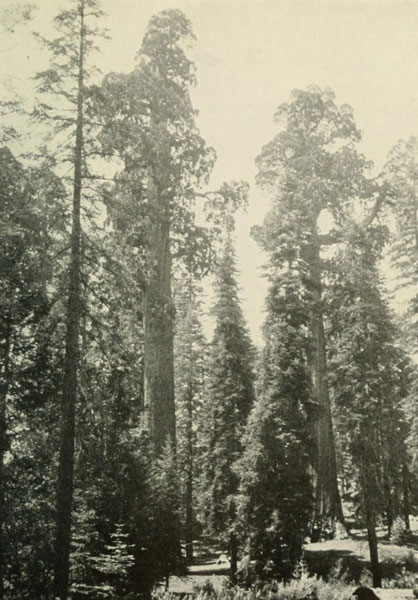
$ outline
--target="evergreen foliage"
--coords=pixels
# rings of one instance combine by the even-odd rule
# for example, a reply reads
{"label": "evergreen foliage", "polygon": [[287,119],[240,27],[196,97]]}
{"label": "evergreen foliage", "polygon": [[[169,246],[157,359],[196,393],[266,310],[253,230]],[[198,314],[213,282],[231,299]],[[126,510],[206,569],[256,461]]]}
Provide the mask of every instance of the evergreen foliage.
{"label": "evergreen foliage", "polygon": [[174,345],[177,451],[177,462],[182,495],[182,510],[183,532],[187,562],[193,562],[193,541],[199,530],[196,515],[197,490],[202,452],[202,438],[204,415],[205,385],[207,366],[207,345],[200,320],[201,306],[201,291],[191,273],[185,272],[180,280],[176,282],[174,295],[176,308],[176,323]]}
{"label": "evergreen foliage", "polygon": [[243,444],[245,451],[235,467],[240,479],[238,518],[249,558],[256,561],[255,570],[260,578],[289,577],[301,557],[302,547],[312,514],[311,451],[313,436],[311,426],[313,407],[310,377],[310,362],[311,346],[306,292],[297,273],[291,269],[273,277],[267,301],[267,316],[264,328],[265,345],[260,360],[257,400],[249,418]]}
{"label": "evergreen foliage", "polygon": [[350,451],[357,469],[358,484],[362,495],[362,506],[367,522],[374,586],[381,584],[377,550],[377,541],[375,531],[377,516],[386,512],[390,528],[395,516],[400,515],[400,500],[402,485],[402,471],[407,457],[405,444],[407,432],[402,404],[405,387],[402,375],[403,356],[396,344],[396,333],[386,301],[382,298],[381,285],[376,265],[382,238],[380,228],[376,228],[374,234],[370,230],[367,236],[361,231],[353,231],[350,237],[350,244],[337,258],[338,272],[332,291],[332,304],[339,309],[332,311],[333,333],[332,356],[331,360],[332,386],[336,403],[343,420]]}
{"label": "evergreen foliage", "polygon": [[[194,237],[201,238],[200,230],[194,226],[191,199],[192,189],[206,180],[213,163],[212,151],[207,148],[196,127],[189,89],[195,82],[194,67],[184,50],[184,42],[193,37],[190,23],[180,10],[166,10],[151,18],[138,55],[136,68],[128,75],[109,75],[102,86],[104,98],[102,140],[105,148],[110,152],[117,152],[124,162],[124,169],[119,178],[120,206],[114,212],[117,222],[124,227],[124,234],[131,252],[135,250],[142,259],[144,285],[144,343],[149,360],[145,360],[145,407],[149,414],[149,425],[157,457],[168,439],[175,443],[173,338],[172,261],[194,250],[199,253],[199,245],[191,244]],[[133,222],[123,219],[126,214],[135,214],[139,217]],[[200,247],[205,254],[205,243]]]}
{"label": "evergreen foliage", "polygon": [[[49,548],[53,515],[50,504],[52,460],[51,449],[56,447],[55,429],[57,421],[55,396],[59,379],[61,354],[55,344],[54,317],[54,299],[49,292],[54,273],[58,270],[53,259],[62,242],[63,221],[59,206],[64,194],[61,184],[48,169],[25,169],[13,156],[8,148],[2,148],[0,163],[1,195],[0,326],[0,409],[1,453],[0,502],[1,554],[0,561],[1,593],[14,593],[26,598],[35,588],[40,595],[45,594],[52,556]],[[46,434],[39,433],[46,427]]]}
{"label": "evergreen foliage", "polygon": [[201,502],[207,531],[229,550],[231,557],[231,576],[235,577],[237,554],[235,525],[236,513],[236,495],[238,487],[238,478],[232,467],[242,452],[242,437],[247,419],[254,400],[253,373],[254,350],[248,334],[239,302],[237,285],[235,277],[235,258],[230,230],[228,229],[217,271],[215,287],[216,301],[212,311],[215,319],[215,329],[209,352],[209,360],[207,381],[206,434],[203,468]]}
{"label": "evergreen foliage", "polygon": [[416,287],[417,281],[416,257],[418,249],[417,190],[418,147],[416,138],[412,137],[407,140],[400,140],[389,153],[385,169],[385,179],[390,191],[391,200],[390,211],[395,218],[396,228],[392,235],[391,254],[394,263],[398,268],[398,276],[405,287]]}
{"label": "evergreen foliage", "polygon": [[[315,524],[320,535],[327,521],[337,518],[344,523],[338,483],[331,404],[327,379],[326,349],[327,343],[324,328],[324,303],[323,294],[325,265],[321,253],[324,246],[334,243],[342,236],[353,201],[373,196],[375,185],[364,176],[369,164],[354,146],[360,139],[360,134],[354,122],[351,108],[347,105],[337,106],[332,91],[312,86],[306,90],[293,90],[290,102],[279,106],[274,117],[280,129],[271,142],[264,146],[258,158],[258,182],[272,197],[272,207],[265,219],[263,226],[255,229],[254,233],[261,246],[266,250],[275,268],[297,269],[311,299],[305,306],[310,319],[312,390],[317,409],[314,415],[315,442],[316,450],[313,460],[315,475]],[[319,220],[325,213],[332,219],[333,225],[328,235],[320,235]]]}
{"label": "evergreen foliage", "polygon": [[[290,101],[279,106],[275,116],[278,131],[257,157],[258,183],[272,200],[271,210],[253,233],[267,257],[268,292],[262,349],[257,355],[249,337],[239,299],[232,214],[247,203],[248,184],[234,181],[204,193],[216,157],[199,133],[192,101],[196,77],[188,43],[195,41],[191,23],[180,10],[167,9],[151,17],[131,72],[106,74],[100,85],[92,57],[105,33],[100,27],[103,16],[99,0],[70,0],[53,20],[58,32],[54,40],[39,39],[52,58],[48,67],[35,77],[38,93],[27,136],[46,134],[38,153],[24,153],[19,161],[8,147],[0,146],[0,600],[151,599],[154,587],[186,573],[195,540],[229,553],[232,583],[252,570],[258,580],[252,591],[224,588],[225,597],[329,598],[332,586],[309,576],[303,558],[304,540],[335,532],[334,519],[344,520],[339,493],[361,511],[368,534],[374,585],[381,584],[376,528],[380,520],[396,542],[411,541],[409,515],[418,509],[418,431],[416,350],[417,276],[417,139],[400,141],[391,152],[381,179],[367,177],[370,164],[356,148],[360,138],[350,107],[337,105],[332,91],[314,86],[292,92]],[[410,298],[403,327],[395,326],[380,273],[385,244]],[[0,103],[0,136],[2,144],[23,134],[15,129],[22,108],[12,94]],[[201,278],[214,271],[213,341],[208,345],[204,337]],[[16,3],[0,8],[0,26],[7,35],[32,18],[33,5]],[[320,227],[325,217],[331,224],[327,234]],[[209,584],[200,594],[216,594]]]}

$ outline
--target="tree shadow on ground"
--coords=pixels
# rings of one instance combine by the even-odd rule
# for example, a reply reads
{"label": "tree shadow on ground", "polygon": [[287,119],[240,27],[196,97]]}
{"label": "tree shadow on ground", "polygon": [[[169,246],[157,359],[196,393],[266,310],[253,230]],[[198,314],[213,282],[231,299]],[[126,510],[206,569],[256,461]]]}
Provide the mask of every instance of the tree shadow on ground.
{"label": "tree shadow on ground", "polygon": [[369,564],[363,557],[360,557],[353,552],[348,550],[326,549],[328,550],[305,550],[304,557],[311,575],[315,574],[328,580],[330,576],[336,575],[340,578],[344,577],[349,581],[358,583],[363,572],[368,568]]}
{"label": "tree shadow on ground", "polygon": [[[330,576],[345,577],[349,582],[359,583],[361,577],[366,571],[370,571],[370,563],[368,559],[368,548],[364,550],[364,554],[348,549],[327,548],[323,550],[316,548],[314,549],[306,549],[304,556],[310,573],[319,575],[329,580]],[[415,541],[410,544],[397,545],[389,540],[379,539],[381,571],[384,578],[394,579],[406,571],[410,573],[418,573],[418,558],[414,551],[417,547]],[[367,543],[363,535],[355,535],[351,539]]]}

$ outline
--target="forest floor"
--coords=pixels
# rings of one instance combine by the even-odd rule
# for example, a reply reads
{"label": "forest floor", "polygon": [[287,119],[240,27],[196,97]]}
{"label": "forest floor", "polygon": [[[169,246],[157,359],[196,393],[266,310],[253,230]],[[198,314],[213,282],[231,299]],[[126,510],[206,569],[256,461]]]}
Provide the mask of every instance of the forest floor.
{"label": "forest floor", "polygon": [[189,574],[185,577],[171,577],[169,583],[169,590],[173,592],[192,592],[206,584],[210,584],[215,589],[220,589],[228,577],[230,565],[226,555],[219,550],[209,549],[200,542],[195,542],[194,547],[194,551],[195,559],[194,564],[188,567]]}
{"label": "forest floor", "polygon": [[[360,577],[369,566],[367,537],[364,531],[352,529],[350,537],[343,539],[337,539],[305,544],[304,558],[308,566],[310,572],[325,577],[331,574],[338,577],[346,577],[348,581],[359,581]],[[195,549],[196,563],[189,567],[189,574],[185,577],[170,577],[169,590],[173,592],[192,592],[208,583],[218,590],[228,578],[229,564],[224,553],[206,550],[203,545],[197,543]],[[403,572],[416,573],[418,583],[418,519],[412,519],[411,526],[413,534],[409,544],[397,544],[387,539],[383,529],[379,532],[379,555],[382,566],[382,574],[387,581],[402,577]],[[401,580],[397,583],[397,589],[389,589],[379,590],[378,595],[384,600],[396,600],[404,598],[414,598],[411,587],[403,586]]]}

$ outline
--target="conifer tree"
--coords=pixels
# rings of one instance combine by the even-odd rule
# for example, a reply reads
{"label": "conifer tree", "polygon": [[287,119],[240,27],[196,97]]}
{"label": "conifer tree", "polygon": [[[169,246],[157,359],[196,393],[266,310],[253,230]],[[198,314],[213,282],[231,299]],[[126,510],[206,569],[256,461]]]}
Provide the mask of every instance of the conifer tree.
{"label": "conifer tree", "polygon": [[198,468],[201,458],[200,437],[202,433],[202,415],[204,403],[204,388],[206,367],[207,347],[200,321],[201,304],[199,298],[201,292],[191,273],[186,273],[175,285],[176,322],[174,343],[177,441],[177,457],[179,474],[182,485],[183,502],[184,536],[187,563],[193,563],[193,541],[195,537],[195,527],[196,519],[195,510],[197,495]]}
{"label": "conifer tree", "polygon": [[[103,83],[101,109],[103,124],[101,136],[103,146],[108,153],[116,153],[123,161],[123,169],[117,178],[118,209],[113,216],[124,224],[124,234],[132,253],[142,260],[141,283],[143,288],[144,358],[144,409],[149,415],[149,429],[157,457],[161,453],[167,440],[175,441],[174,368],[173,351],[174,309],[172,294],[173,267],[191,257],[200,273],[209,269],[213,255],[211,236],[219,231],[219,215],[224,204],[236,206],[245,198],[248,186],[241,183],[224,184],[217,192],[203,194],[198,189],[206,183],[214,162],[214,151],[207,147],[196,126],[190,91],[195,84],[195,68],[186,51],[188,42],[194,38],[190,22],[180,10],[164,10],[151,18],[138,54],[136,68],[129,74],[108,74]],[[197,227],[194,218],[196,197],[209,198],[211,228]]]}
{"label": "conifer tree", "polygon": [[[2,148],[1,155],[1,170],[0,174],[2,191],[1,205],[2,209],[0,223],[2,231],[1,260],[1,302],[0,391],[0,598],[4,598],[5,544],[6,506],[6,493],[5,486],[6,478],[5,459],[6,453],[9,448],[7,415],[8,411],[8,399],[13,378],[13,363],[12,350],[14,343],[15,327],[26,320],[31,311],[26,295],[30,290],[25,275],[31,274],[31,265],[24,264],[28,257],[29,244],[27,238],[31,231],[24,226],[24,219],[25,201],[28,196],[24,183],[24,170],[7,148]],[[23,178],[23,185],[19,182]]]}
{"label": "conifer tree", "polygon": [[[365,177],[368,164],[354,146],[361,136],[355,125],[350,106],[336,106],[333,92],[312,86],[306,91],[294,90],[290,102],[279,106],[275,117],[280,129],[272,141],[265,145],[257,159],[259,184],[271,195],[273,202],[271,211],[267,216],[259,236],[262,247],[272,256],[276,254],[284,236],[294,235],[294,240],[289,247],[290,256],[304,263],[304,282],[311,298],[309,307],[312,348],[311,361],[312,387],[317,408],[314,419],[316,453],[314,458],[316,517],[318,534],[328,519],[344,521],[338,485],[334,437],[327,374],[326,342],[324,327],[323,271],[325,266],[320,252],[324,247],[341,239],[347,210],[354,198],[366,198],[374,190]],[[319,219],[325,212],[332,217],[334,226],[328,235],[320,235]]]}
{"label": "conifer tree", "polygon": [[391,246],[391,254],[394,264],[399,267],[400,284],[413,289],[417,284],[418,225],[418,143],[416,138],[412,137],[407,140],[400,140],[389,153],[387,162],[385,166],[385,176],[386,182],[390,189],[391,201],[391,211],[395,220],[396,228],[392,235]]}
{"label": "conifer tree", "polygon": [[[256,402],[249,418],[243,442],[243,454],[235,467],[240,480],[238,511],[240,529],[249,559],[254,560],[257,577],[288,577],[301,557],[302,547],[312,515],[313,501],[310,466],[312,462],[312,448],[313,438],[311,426],[314,411],[310,375],[312,345],[310,333],[309,310],[309,298],[298,268],[299,261],[295,252],[297,243],[293,234],[289,231],[282,236],[282,243],[268,269],[270,288],[267,300],[267,315],[263,331],[265,344],[261,354]],[[287,256],[287,267],[280,264]]]}
{"label": "conifer tree", "polygon": [[382,293],[382,288],[376,264],[384,238],[382,228],[378,226],[366,233],[356,227],[351,232],[349,244],[337,257],[337,273],[332,287],[331,314],[331,353],[330,370],[336,405],[343,421],[350,453],[357,470],[358,483],[362,498],[362,506],[367,528],[374,587],[381,587],[381,578],[376,531],[376,520],[379,515],[386,513],[389,527],[395,510],[400,513],[398,489],[402,489],[402,474],[406,459],[406,449],[405,444],[407,432],[402,406],[405,389],[402,365],[406,364],[396,343],[395,330],[390,312]]}
{"label": "conifer tree", "polygon": [[92,130],[92,124],[86,119],[88,99],[88,71],[87,58],[96,47],[97,29],[94,24],[102,14],[98,0],[73,0],[69,9],[61,11],[55,18],[55,24],[60,33],[59,37],[51,41],[41,39],[52,54],[51,68],[37,75],[39,92],[49,95],[48,103],[41,103],[33,115],[40,120],[54,124],[54,133],[62,136],[63,131],[67,135],[61,145],[67,155],[62,160],[70,162],[73,176],[69,192],[72,196],[72,216],[66,318],[66,330],[64,372],[62,387],[60,452],[58,472],[57,502],[56,562],[54,586],[54,595],[61,600],[67,600],[69,587],[69,565],[74,468],[74,447],[80,349],[81,289],[81,264],[82,260],[81,241],[82,236],[81,221],[81,206],[84,186],[83,179],[88,175],[86,159],[88,153],[86,149],[88,138],[86,132]]}
{"label": "conifer tree", "polygon": [[[28,490],[43,466],[38,463],[43,440],[35,443],[36,433],[31,434],[39,425],[40,414],[47,422],[54,410],[44,411],[44,407],[51,390],[56,391],[53,358],[56,349],[50,341],[52,300],[47,288],[52,285],[52,257],[62,241],[63,223],[60,205],[64,197],[64,190],[58,179],[47,169],[26,169],[14,157],[7,147],[0,150],[1,205],[0,214],[0,314],[0,518],[0,597],[3,592],[3,579],[7,578],[9,587],[13,569],[10,561],[15,555],[10,550],[16,543],[11,533],[24,526],[25,538],[29,538],[36,528],[22,523],[17,515],[22,508],[17,501],[11,501],[14,490],[19,489],[18,474],[22,464],[28,463]],[[17,545],[19,553],[24,545],[23,540],[21,546]],[[12,448],[13,454],[5,458]]]}
{"label": "conifer tree", "polygon": [[242,437],[247,419],[254,400],[253,373],[254,350],[247,331],[240,305],[236,280],[235,256],[232,241],[232,223],[227,221],[225,238],[216,274],[215,290],[216,301],[212,311],[215,321],[215,329],[209,352],[206,417],[207,425],[202,486],[203,495],[201,500],[205,517],[204,521],[209,533],[217,537],[229,550],[231,566],[231,579],[235,581],[237,565],[236,504],[236,495],[238,487],[238,478],[232,467],[242,452]]}
{"label": "conifer tree", "polygon": [[190,22],[180,10],[165,10],[151,18],[137,57],[137,67],[128,75],[111,74],[105,79],[103,87],[103,143],[109,152],[117,152],[124,162],[124,169],[119,178],[121,204],[119,214],[127,211],[138,216],[137,220],[129,222],[126,233],[130,237],[131,245],[143,259],[144,301],[144,403],[149,415],[149,428],[157,456],[162,452],[167,440],[175,441],[174,371],[173,358],[173,335],[172,264],[174,255],[184,254],[184,239],[188,240],[196,230],[191,221],[190,201],[192,188],[205,180],[213,161],[212,154],[197,131],[189,90],[195,83],[194,66],[185,52],[185,45],[193,36]]}
{"label": "conifer tree", "polygon": [[[418,337],[416,327],[416,318],[418,303],[417,285],[418,281],[417,261],[418,253],[418,145],[416,137],[411,137],[405,140],[401,140],[390,150],[384,172],[385,183],[388,187],[391,201],[388,211],[395,223],[395,227],[391,232],[390,254],[397,278],[397,291],[402,290],[402,295],[407,301],[404,305],[403,313],[399,319],[399,327],[401,331],[401,338],[403,346],[407,348],[411,357],[416,352]],[[416,378],[415,370],[411,369],[410,389],[405,404],[405,408],[410,428],[408,442],[409,457],[412,469],[406,461],[403,470],[402,484],[403,494],[403,514],[406,530],[409,530],[409,511],[412,498],[411,491],[411,486],[416,488],[415,471],[414,467],[417,447],[416,424],[417,415],[415,398]]]}
{"label": "conifer tree", "polygon": [[94,570],[99,574],[100,580],[97,585],[89,586],[86,591],[97,594],[102,598],[109,600],[114,600],[118,598],[126,598],[127,591],[126,584],[129,578],[129,575],[134,563],[134,558],[132,552],[132,545],[129,544],[129,534],[125,533],[122,526],[118,524],[115,531],[110,536],[110,542],[106,546],[105,551],[96,557],[91,557],[90,561]]}

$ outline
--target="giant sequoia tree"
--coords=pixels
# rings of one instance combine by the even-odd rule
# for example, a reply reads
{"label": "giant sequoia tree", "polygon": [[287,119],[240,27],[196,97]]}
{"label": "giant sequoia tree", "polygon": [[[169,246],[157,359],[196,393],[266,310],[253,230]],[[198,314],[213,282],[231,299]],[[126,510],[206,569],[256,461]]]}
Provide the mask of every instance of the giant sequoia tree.
{"label": "giant sequoia tree", "polygon": [[212,163],[212,156],[196,129],[189,88],[195,83],[193,64],[184,51],[185,42],[193,37],[190,23],[179,10],[166,10],[151,19],[138,54],[136,68],[128,75],[109,74],[104,83],[103,90],[107,103],[103,105],[104,117],[103,140],[106,145],[123,158],[124,169],[119,178],[119,188],[122,194],[121,210],[136,212],[137,219],[125,229],[125,235],[131,238],[131,245],[143,258],[144,294],[143,310],[144,328],[144,350],[145,410],[149,411],[149,427],[156,454],[160,454],[167,441],[175,442],[173,342],[172,260],[189,251],[190,239],[198,234],[198,229],[194,226],[190,201],[193,188],[206,178]]}
{"label": "giant sequoia tree", "polygon": [[[283,257],[283,261],[294,259],[294,269],[299,270],[310,297],[309,309],[312,346],[311,367],[313,400],[316,405],[314,424],[316,450],[312,458],[315,474],[315,509],[319,531],[324,517],[337,517],[343,522],[343,517],[338,487],[332,418],[327,377],[326,346],[323,315],[323,263],[321,251],[343,227],[345,210],[353,198],[364,196],[367,188],[364,172],[368,165],[354,147],[361,136],[354,123],[350,106],[336,106],[332,91],[312,87],[305,91],[293,91],[291,101],[278,107],[275,117],[280,132],[263,148],[257,160],[258,168],[258,182],[272,197],[273,205],[262,228],[263,235],[259,236],[262,247],[273,257],[283,239],[293,235],[288,248],[289,257]],[[332,217],[335,225],[329,236],[321,236],[318,219],[325,213]]]}
{"label": "giant sequoia tree", "polygon": [[[355,147],[360,138],[349,106],[337,106],[332,92],[314,87],[293,92],[290,101],[277,109],[277,134],[258,156],[258,182],[272,200],[271,210],[254,234],[267,256],[268,291],[263,347],[257,358],[257,384],[253,377],[255,357],[239,302],[230,213],[245,201],[248,185],[226,183],[216,192],[204,192],[215,156],[199,134],[191,98],[196,75],[187,49],[194,36],[189,20],[179,10],[166,10],[151,18],[130,74],[108,74],[99,85],[92,86],[91,54],[100,35],[100,0],[67,0],[68,8],[56,16],[57,40],[43,40],[52,57],[49,68],[35,77],[39,93],[32,116],[48,130],[41,151],[16,158],[8,148],[0,147],[0,599],[151,598],[153,585],[186,571],[180,540],[185,542],[186,560],[193,561],[193,543],[199,533],[231,555],[231,580],[236,580],[239,549],[248,554],[248,573],[254,568],[258,578],[288,578],[301,559],[306,534],[325,535],[327,525],[343,519],[336,469],[350,480],[347,496],[364,515],[369,542],[374,585],[381,584],[376,528],[379,518],[389,527],[401,514],[408,529],[410,506],[417,506],[413,472],[418,454],[417,377],[400,348],[416,351],[418,298],[418,146],[415,138],[399,142],[390,153],[383,180],[367,179],[368,163]],[[391,240],[394,263],[411,292],[404,340],[399,343],[379,274],[382,249]],[[215,269],[214,338],[209,346],[201,332],[198,279]],[[30,18],[31,6],[11,0],[9,9],[0,8],[0,29],[7,31]],[[1,143],[20,135],[12,126],[19,103],[0,100]],[[377,217],[386,195],[393,209],[389,235]],[[207,226],[197,226],[197,202],[206,207]],[[106,156],[111,163],[105,178],[93,170]],[[327,234],[321,230],[325,220],[331,224]],[[107,204],[96,204],[97,191]],[[412,427],[405,420],[405,403]]]}
{"label": "giant sequoia tree", "polygon": [[180,10],[165,10],[151,18],[137,57],[137,65],[129,75],[109,74],[103,83],[101,104],[103,124],[101,139],[109,154],[115,153],[123,160],[123,170],[118,175],[115,193],[118,205],[113,218],[124,217],[123,235],[128,247],[142,262],[140,277],[143,289],[144,365],[144,409],[149,415],[148,426],[156,455],[161,453],[166,443],[175,441],[175,423],[173,349],[174,307],[172,297],[172,276],[174,264],[192,256],[195,270],[201,272],[208,269],[212,254],[209,230],[196,225],[194,219],[194,202],[197,196],[208,198],[213,206],[211,222],[212,234],[219,228],[218,218],[224,204],[239,204],[248,189],[241,184],[223,185],[218,192],[206,196],[196,191],[206,182],[214,161],[214,154],[199,134],[195,122],[195,112],[191,103],[190,90],[195,83],[194,66],[185,52],[187,42],[193,39],[191,24]]}

